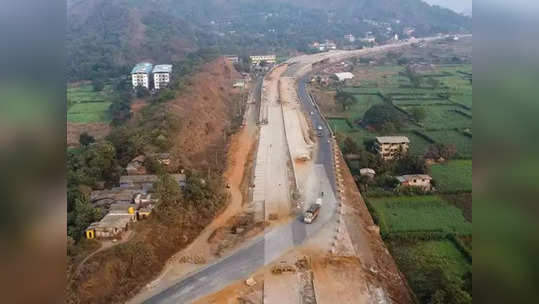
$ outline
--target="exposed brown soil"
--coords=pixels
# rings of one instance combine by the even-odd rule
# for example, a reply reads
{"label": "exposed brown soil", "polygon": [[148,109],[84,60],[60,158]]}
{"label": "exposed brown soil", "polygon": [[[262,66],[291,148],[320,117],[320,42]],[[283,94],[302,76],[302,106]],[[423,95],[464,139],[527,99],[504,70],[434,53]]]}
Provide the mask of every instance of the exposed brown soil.
{"label": "exposed brown soil", "polygon": [[223,148],[227,140],[226,135],[230,122],[230,107],[234,94],[232,87],[232,81],[240,76],[231,65],[221,58],[204,66],[201,72],[196,74],[190,81],[191,85],[187,87],[186,92],[169,103],[169,110],[179,115],[182,129],[178,132],[172,154],[181,155],[183,161],[188,160],[191,167],[214,170],[219,169],[218,173],[222,173],[226,155]]}
{"label": "exposed brown soil", "polygon": [[84,132],[86,132],[97,140],[102,139],[110,132],[110,127],[108,123],[71,123],[67,122],[67,145],[71,147],[78,146],[79,144],[79,136]]}

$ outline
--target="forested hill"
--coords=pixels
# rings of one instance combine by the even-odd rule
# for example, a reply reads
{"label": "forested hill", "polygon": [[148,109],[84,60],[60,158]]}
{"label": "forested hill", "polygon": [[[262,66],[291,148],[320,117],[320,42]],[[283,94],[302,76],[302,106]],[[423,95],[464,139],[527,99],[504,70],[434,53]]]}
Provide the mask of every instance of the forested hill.
{"label": "forested hill", "polygon": [[87,79],[114,76],[127,72],[130,66],[137,61],[144,60],[163,62],[175,60],[199,48],[216,47],[223,52],[246,53],[252,51],[273,51],[304,50],[309,42],[326,39],[337,40],[349,33],[362,37],[369,30],[379,38],[389,37],[387,27],[397,34],[405,27],[415,27],[415,36],[424,36],[441,32],[471,31],[471,18],[459,15],[450,10],[428,5],[420,0],[68,0],[68,75],[70,80]]}

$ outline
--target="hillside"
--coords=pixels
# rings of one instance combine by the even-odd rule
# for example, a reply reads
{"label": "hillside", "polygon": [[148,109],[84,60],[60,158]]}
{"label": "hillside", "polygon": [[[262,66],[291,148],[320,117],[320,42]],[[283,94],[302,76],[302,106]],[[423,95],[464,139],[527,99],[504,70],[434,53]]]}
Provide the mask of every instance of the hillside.
{"label": "hillside", "polygon": [[387,28],[396,33],[408,26],[416,28],[415,36],[424,36],[440,32],[471,31],[471,19],[439,7],[431,6],[420,0],[357,0],[353,2],[344,0],[296,0],[267,0],[263,1],[245,0],[196,0],[175,1],[171,0],[153,1],[131,0],[69,0],[68,5],[68,75],[70,80],[75,80],[114,76],[128,72],[131,65],[137,61],[146,60],[157,62],[173,61],[198,48],[215,47],[224,52],[245,53],[259,51],[274,51],[284,53],[289,51],[302,50],[313,40],[329,39],[340,40],[344,34],[352,33],[357,36],[362,36],[368,31],[381,38],[388,38]]}
{"label": "hillside", "polygon": [[[203,65],[198,73],[190,77],[185,89],[177,97],[164,104],[166,111],[156,111],[152,120],[157,120],[164,112],[181,120],[181,126],[174,135],[174,146],[171,150],[172,158],[172,167],[178,166],[204,174],[210,165],[213,175],[207,177],[203,175],[206,181],[202,184],[198,179],[188,180],[188,184],[197,192],[183,192],[181,199],[173,200],[174,208],[169,207],[171,202],[164,199],[156,206],[149,219],[131,224],[131,236],[125,241],[105,250],[101,250],[93,255],[80,266],[76,267],[71,259],[68,268],[68,303],[122,303],[157,276],[165,263],[172,255],[186,246],[209,224],[227,202],[228,194],[223,191],[220,178],[226,164],[227,141],[221,135],[226,127],[232,124],[231,114],[238,92],[230,86],[237,73],[232,66],[221,58]],[[135,118],[130,123],[130,128],[134,128],[142,123]],[[205,131],[211,126],[212,132]],[[83,241],[78,244],[88,244]]]}

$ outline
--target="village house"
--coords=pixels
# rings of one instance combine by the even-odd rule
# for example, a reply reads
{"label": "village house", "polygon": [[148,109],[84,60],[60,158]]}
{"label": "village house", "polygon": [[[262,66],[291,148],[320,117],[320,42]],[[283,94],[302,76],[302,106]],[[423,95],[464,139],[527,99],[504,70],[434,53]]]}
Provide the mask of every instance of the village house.
{"label": "village house", "polygon": [[[138,189],[142,190],[146,192],[153,189],[153,185],[158,179],[158,175],[125,175],[120,177],[120,187],[130,189]],[[186,178],[185,174],[171,174],[170,176],[177,182],[180,187],[184,187],[186,184]]]}
{"label": "village house", "polygon": [[239,56],[235,55],[224,55],[225,60],[231,63],[239,63]]}
{"label": "village house", "polygon": [[354,77],[354,74],[353,74],[349,72],[342,72],[340,73],[334,73],[334,77],[339,81],[344,81],[355,78]]}
{"label": "village house", "polygon": [[172,73],[172,65],[170,64],[162,64],[154,66],[152,71],[153,75],[154,89],[158,90],[168,85],[171,79]]}
{"label": "village house", "polygon": [[115,187],[111,189],[101,190],[96,190],[91,192],[90,197],[90,202],[97,206],[109,206],[112,204],[117,203],[130,204],[133,202],[133,198],[138,194],[143,191],[135,189],[130,189],[118,187]]}
{"label": "village house", "polygon": [[375,148],[376,150],[384,160],[390,160],[408,152],[410,140],[404,136],[383,136],[381,137],[376,137],[375,144]]}
{"label": "village house", "polygon": [[370,178],[374,178],[376,174],[375,170],[371,168],[361,168],[360,171],[360,176],[366,176]]}
{"label": "village house", "polygon": [[94,222],[87,228],[85,232],[86,238],[90,239],[99,238],[120,238],[122,234],[128,230],[130,223],[136,220],[135,216],[134,209],[130,209],[126,212],[120,211],[112,211],[110,212],[98,222]]}
{"label": "village house", "polygon": [[146,89],[150,89],[151,75],[153,67],[154,66],[150,63],[146,62],[141,62],[143,63],[139,63],[133,68],[131,73],[132,81],[133,88],[135,89],[138,87],[145,87]]}
{"label": "village house", "polygon": [[345,39],[350,42],[355,42],[356,39],[355,36],[354,36],[350,33],[351,34],[344,35],[344,39]]}
{"label": "village house", "polygon": [[251,63],[254,65],[258,65],[263,61],[267,63],[271,63],[272,64],[276,63],[276,55],[252,55],[254,56],[250,56]]}
{"label": "village house", "polygon": [[423,189],[421,190],[430,191],[431,189],[431,182],[432,178],[428,175],[422,174],[415,174],[411,175],[407,175],[397,176],[396,178],[399,182],[400,183],[400,187],[417,187]]}

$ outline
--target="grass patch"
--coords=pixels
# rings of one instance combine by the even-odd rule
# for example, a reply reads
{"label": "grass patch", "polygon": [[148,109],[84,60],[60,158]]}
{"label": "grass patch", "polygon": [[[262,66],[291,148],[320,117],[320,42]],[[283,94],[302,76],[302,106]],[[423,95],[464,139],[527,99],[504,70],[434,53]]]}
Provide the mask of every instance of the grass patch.
{"label": "grass patch", "polygon": [[111,103],[109,102],[95,102],[93,103],[79,103],[74,105],[68,110],[67,117],[67,122],[78,123],[106,122],[110,120],[110,115],[108,110]]}
{"label": "grass patch", "polygon": [[433,293],[438,289],[436,277],[432,272],[441,271],[449,281],[458,282],[469,272],[471,272],[471,265],[464,256],[457,248],[453,242],[449,240],[438,240],[440,241],[402,242],[394,242],[390,243],[391,251],[400,269],[405,275],[420,303],[428,303]]}
{"label": "grass patch", "polygon": [[329,118],[328,120],[331,127],[334,132],[347,133],[352,131],[355,129],[350,128],[350,127],[347,122],[346,119],[340,118]]}
{"label": "grass patch", "polygon": [[436,164],[431,166],[430,169],[431,176],[436,180],[438,191],[445,192],[470,191],[472,190],[472,160],[453,160],[442,164]]}
{"label": "grass patch", "polygon": [[471,234],[472,227],[470,222],[466,221],[459,209],[449,204],[440,197],[431,195],[424,196],[410,196],[375,198],[369,200],[377,214],[382,235],[386,235],[394,233],[425,231],[440,232],[449,234],[453,233],[462,235],[467,234]]}
{"label": "grass patch", "polygon": [[466,136],[459,132],[455,130],[440,130],[438,131],[421,131],[426,135],[435,141],[439,143],[448,144],[454,144],[457,149],[458,155],[462,157],[472,157],[472,138]]}
{"label": "grass patch", "polygon": [[[424,128],[429,129],[443,129],[466,128],[472,128],[472,119],[461,114],[456,112],[456,110],[462,110],[462,108],[457,106],[449,105],[433,105],[431,106],[422,106],[426,113],[426,118],[422,122]],[[401,106],[401,108],[408,112],[415,106]]]}

